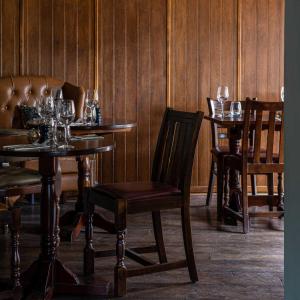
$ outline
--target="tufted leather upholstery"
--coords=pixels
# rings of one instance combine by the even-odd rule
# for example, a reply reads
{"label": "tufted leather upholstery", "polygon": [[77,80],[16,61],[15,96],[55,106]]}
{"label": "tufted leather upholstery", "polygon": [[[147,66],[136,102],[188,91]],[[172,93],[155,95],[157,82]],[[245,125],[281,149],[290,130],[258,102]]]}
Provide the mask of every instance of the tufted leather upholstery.
{"label": "tufted leather upholstery", "polygon": [[[18,105],[26,103],[29,106],[33,104],[34,100],[43,95],[49,95],[52,88],[62,88],[63,92],[65,98],[74,100],[76,109],[76,117],[82,117],[84,102],[84,88],[50,77],[42,76],[11,76],[0,78],[0,128],[22,128],[20,113],[18,109]],[[62,176],[62,187],[63,191],[73,190],[77,190],[77,164],[74,158],[69,157],[61,159]],[[26,167],[34,169],[38,168],[37,161],[26,162]]]}
{"label": "tufted leather upholstery", "polygon": [[49,95],[52,88],[62,88],[63,90],[64,97],[71,99],[74,99],[76,108],[76,116],[81,118],[84,102],[84,91],[82,87],[75,86],[73,85],[54,78],[42,76],[19,76],[15,77],[11,76],[12,77],[6,77],[0,78],[0,128],[21,128],[20,118],[17,107],[20,103],[25,103],[30,106],[34,101],[37,98],[43,95]]}

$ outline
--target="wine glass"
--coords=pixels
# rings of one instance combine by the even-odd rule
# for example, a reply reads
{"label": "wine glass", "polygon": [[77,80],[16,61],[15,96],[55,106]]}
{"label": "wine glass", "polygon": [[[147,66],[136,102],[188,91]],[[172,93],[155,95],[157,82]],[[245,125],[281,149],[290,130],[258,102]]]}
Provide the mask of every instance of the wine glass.
{"label": "wine glass", "polygon": [[61,88],[55,88],[51,89],[51,95],[55,100],[59,100],[57,99],[62,100],[63,98],[63,92]]}
{"label": "wine glass", "polygon": [[56,132],[57,126],[56,128],[55,111],[55,103],[53,97],[49,96],[46,97],[42,96],[40,98],[35,100],[33,105],[36,107],[37,111],[43,122],[40,126],[41,134],[41,139],[43,143],[48,144],[51,146],[55,146],[57,145],[56,136]]}
{"label": "wine glass", "polygon": [[86,107],[85,108],[85,115],[84,117],[86,124],[91,125],[92,125],[95,120],[95,109],[99,102],[99,97],[98,90],[96,89],[88,89],[86,95],[85,103]]}
{"label": "wine glass", "polygon": [[241,114],[242,109],[241,104],[241,102],[239,101],[232,101],[230,107],[230,113],[232,117],[239,117]]}
{"label": "wine glass", "polygon": [[282,86],[281,89],[281,101],[284,102],[284,86]]}
{"label": "wine glass", "polygon": [[217,99],[218,101],[221,105],[221,112],[223,118],[224,116],[224,103],[229,97],[229,90],[227,86],[219,86],[217,90]]}
{"label": "wine glass", "polygon": [[51,97],[46,97],[42,96],[40,99],[35,102],[35,104],[34,104],[37,109],[39,115],[44,119],[46,125],[50,123],[52,118],[55,117],[55,106],[54,99]]}
{"label": "wine glass", "polygon": [[68,144],[70,137],[70,133],[69,135],[70,129],[70,123],[74,121],[75,115],[75,108],[74,101],[69,99],[64,99],[61,104],[60,115],[60,119],[61,121],[64,125],[64,144],[59,147],[65,149],[71,149],[75,147],[73,146]]}

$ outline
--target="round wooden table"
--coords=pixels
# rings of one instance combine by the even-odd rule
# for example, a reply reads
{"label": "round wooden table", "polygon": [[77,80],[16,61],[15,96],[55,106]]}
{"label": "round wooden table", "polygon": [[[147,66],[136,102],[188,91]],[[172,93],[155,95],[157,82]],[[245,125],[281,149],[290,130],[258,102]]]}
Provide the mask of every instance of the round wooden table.
{"label": "round wooden table", "polygon": [[[77,156],[76,158],[78,166],[78,195],[74,210],[69,211],[60,217],[60,223],[63,230],[61,233],[62,240],[72,241],[76,239],[85,225],[85,220],[83,214],[83,191],[85,187],[91,186],[91,182],[90,178],[91,172],[91,166],[89,156]],[[92,125],[74,124],[70,126],[71,130],[71,134],[75,136],[80,135],[94,134],[99,136],[116,133],[129,132],[135,127],[137,126],[136,122],[119,119],[115,119],[103,118],[100,124]],[[101,228],[110,233],[115,233],[115,226],[101,215],[95,212],[93,222],[93,226]],[[40,123],[37,119],[35,122],[34,120],[27,124],[31,127],[38,127]]]}
{"label": "round wooden table", "polygon": [[[244,125],[244,119],[243,115],[238,117],[223,116],[215,115],[208,115],[203,118],[215,124],[216,124],[222,128],[227,128],[229,139],[229,150],[231,154],[235,155],[239,153],[240,149],[240,141],[242,137],[242,133]],[[228,207],[233,210],[237,211],[241,210],[241,191],[239,177],[239,172],[231,168],[229,171],[229,199],[224,199],[224,207]],[[267,117],[263,115],[262,124],[262,130],[269,129],[269,122]],[[250,120],[250,127],[255,131],[256,119],[253,115]],[[280,130],[281,126],[281,120],[277,118],[275,125],[276,130]],[[237,225],[237,222],[231,218],[223,220],[232,225]],[[218,211],[218,219],[220,220],[223,211]],[[222,210],[222,206],[218,206],[218,209]]]}
{"label": "round wooden table", "polygon": [[28,140],[26,136],[2,136],[0,140],[0,155],[14,157],[36,157],[39,161],[39,172],[42,178],[41,180],[42,184],[40,209],[41,243],[41,252],[39,257],[22,275],[22,284],[27,292],[38,289],[41,294],[41,299],[51,299],[53,293],[58,294],[95,295],[105,296],[109,293],[110,287],[110,283],[101,279],[98,283],[92,282],[85,284],[80,283],[78,277],[63,264],[57,257],[57,249],[59,245],[59,199],[56,186],[61,183],[56,181],[57,169],[57,158],[68,156],[85,157],[88,155],[110,151],[113,149],[113,145],[106,144],[105,139],[88,140],[72,142],[74,149],[42,149],[20,150],[4,149],[3,146],[19,144],[28,144]]}

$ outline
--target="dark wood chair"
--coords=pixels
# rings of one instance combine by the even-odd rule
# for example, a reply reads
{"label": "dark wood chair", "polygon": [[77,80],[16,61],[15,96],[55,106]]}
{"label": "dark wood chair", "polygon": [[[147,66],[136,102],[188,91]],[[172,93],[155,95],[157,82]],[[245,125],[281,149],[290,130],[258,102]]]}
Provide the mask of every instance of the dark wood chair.
{"label": "dark wood chair", "polygon": [[[114,287],[116,296],[126,295],[126,281],[128,277],[186,267],[188,268],[191,281],[195,283],[198,279],[193,252],[189,211],[191,174],[195,149],[203,116],[203,112],[192,113],[176,111],[168,108],[165,112],[157,143],[153,164],[151,182],[121,183],[99,185],[86,190],[86,212],[87,216],[86,237],[86,245],[84,251],[84,274],[90,274],[94,272],[94,258],[112,255],[117,255],[117,263],[114,270]],[[163,239],[161,223],[160,210],[176,208],[181,208],[182,227],[186,259],[175,262],[168,263]],[[117,233],[116,251],[95,251],[92,244],[93,234],[92,221],[95,204],[113,212],[115,216],[115,226]],[[127,214],[135,214],[144,212],[152,212],[154,234],[156,242],[155,246],[129,249],[125,249],[125,236],[127,220]],[[143,265],[143,268],[127,269],[124,260],[125,255]],[[158,264],[141,255],[141,253],[149,253],[157,251],[160,263]]]}
{"label": "dark wood chair", "polygon": [[0,201],[8,203],[9,201],[11,206],[15,200],[20,197],[37,193],[40,193],[41,189],[41,181],[40,183],[41,178],[38,171],[33,170],[16,166],[10,166],[6,167],[0,167]]}
{"label": "dark wood chair", "polygon": [[[224,156],[224,166],[225,170],[229,168],[239,171],[241,175],[241,192],[240,196],[241,202],[241,211],[235,211],[226,205],[224,207],[224,213],[234,217],[235,219],[243,222],[243,232],[246,233],[249,231],[249,218],[252,214],[249,213],[248,208],[252,206],[263,206],[267,205],[270,211],[262,211],[253,213],[254,216],[268,216],[273,215],[282,216],[283,212],[283,198],[282,175],[284,171],[283,140],[284,114],[282,102],[272,102],[252,101],[249,97],[246,101],[244,120],[241,154],[235,155],[228,155]],[[266,175],[268,179],[268,195],[248,195],[247,186],[248,188],[248,175]],[[274,196],[273,189],[270,185],[273,181],[273,173],[278,174],[278,193]],[[249,139],[249,133],[254,130],[254,137],[253,146],[250,146]],[[264,146],[262,135],[263,131],[267,132],[266,147]],[[255,116],[255,123],[251,122],[252,118],[252,112]],[[277,207],[277,211],[273,211],[273,207]],[[279,115],[281,120],[277,119]]]}
{"label": "dark wood chair", "polygon": [[[225,191],[227,191],[226,187],[228,183],[227,177],[228,178],[227,174],[223,172],[223,168],[222,164],[224,155],[229,154],[229,150],[227,133],[224,128],[220,128],[216,123],[211,122],[211,164],[209,178],[208,190],[206,200],[206,206],[210,205],[214,184],[216,177],[217,179],[217,203],[220,205],[223,201],[223,197],[224,185],[225,187]],[[207,98],[207,102],[209,114],[213,115],[215,110],[214,109],[218,102],[216,99]],[[256,186],[256,179],[255,175],[251,175],[251,182],[252,194],[255,195],[257,191]],[[224,110],[229,112],[230,108],[231,101],[224,102]],[[249,137],[251,146],[253,143],[253,133],[252,131]],[[245,107],[245,101],[240,101],[242,105],[242,109],[246,108]],[[221,220],[221,215],[218,213],[218,220]],[[218,208],[218,212],[222,210]]]}
{"label": "dark wood chair", "polygon": [[20,267],[19,246],[19,235],[21,220],[20,214],[21,212],[21,202],[22,196],[41,192],[41,177],[37,171],[19,167],[12,166],[0,167],[0,224],[6,226],[8,225],[11,233],[11,278],[10,287],[5,287],[11,289],[0,293],[0,299],[4,298],[5,299],[21,299]]}
{"label": "dark wood chair", "polygon": [[[21,299],[20,267],[19,244],[19,236],[21,220],[20,213],[20,208],[17,204],[12,207],[5,203],[0,203],[0,222],[2,222],[9,225],[11,236],[11,256],[10,260],[11,268],[10,283],[5,282],[1,282],[0,287],[1,285],[0,299]],[[0,196],[5,196],[1,193],[0,191]]]}

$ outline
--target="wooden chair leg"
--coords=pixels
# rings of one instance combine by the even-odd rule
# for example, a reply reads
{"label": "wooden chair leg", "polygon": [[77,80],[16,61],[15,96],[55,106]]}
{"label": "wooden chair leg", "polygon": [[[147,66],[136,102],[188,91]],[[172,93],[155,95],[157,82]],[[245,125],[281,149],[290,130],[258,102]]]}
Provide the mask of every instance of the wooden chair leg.
{"label": "wooden chair leg", "polygon": [[182,229],[183,235],[184,245],[186,256],[189,273],[190,278],[192,282],[197,282],[198,280],[197,270],[196,268],[193,249],[192,240],[191,230],[190,217],[190,213],[189,208],[190,207],[186,206],[181,209]]}
{"label": "wooden chair leg", "polygon": [[250,175],[251,181],[251,187],[252,195],[256,195],[257,193],[256,178],[257,177],[253,174]]}
{"label": "wooden chair leg", "polygon": [[211,165],[209,177],[209,181],[207,195],[206,202],[206,206],[209,206],[211,202],[212,193],[215,179],[215,171],[216,165],[214,161],[212,159]]}
{"label": "wooden chair leg", "polygon": [[224,171],[224,195],[223,200],[224,198],[224,203],[222,201],[222,208],[224,204],[226,204],[228,205],[229,201],[229,169],[225,170]]}
{"label": "wooden chair leg", "polygon": [[114,269],[114,290],[115,296],[120,297],[126,295],[127,285],[126,286],[127,278],[127,269],[125,265],[125,246],[126,224],[126,214],[125,203],[122,203],[122,201],[119,201],[119,207],[115,215],[115,223],[117,231],[116,254],[117,262]]}
{"label": "wooden chair leg", "polygon": [[221,163],[218,163],[217,168],[217,220],[220,221],[222,220],[223,198],[224,178],[224,174],[223,167]]}
{"label": "wooden chair leg", "polygon": [[242,191],[241,195],[242,199],[242,205],[243,223],[243,233],[245,233],[245,234],[249,232],[250,222],[249,218],[248,205],[248,187],[247,174],[243,174],[242,179]]}
{"label": "wooden chair leg", "polygon": [[[274,181],[273,174],[268,174],[267,176],[267,180],[268,194],[269,196],[273,196],[274,194]],[[269,205],[269,211],[273,211],[272,197],[270,197],[270,201],[271,203]]]}
{"label": "wooden chair leg", "polygon": [[282,179],[282,175],[280,172],[278,175],[278,195],[279,197],[277,205],[277,210],[282,211],[284,210],[284,197],[283,188]]}
{"label": "wooden chair leg", "polygon": [[154,233],[156,244],[157,249],[160,263],[167,263],[166,251],[165,248],[164,244],[162,228],[161,223],[161,216],[160,211],[153,211],[152,214],[152,219],[153,223]]}
{"label": "wooden chair leg", "polygon": [[20,213],[21,213],[21,209],[16,207],[12,209],[12,223],[10,224],[11,238],[11,279],[13,286],[14,289],[17,289],[21,287],[20,278],[20,266],[19,245],[19,236],[21,220]]}
{"label": "wooden chair leg", "polygon": [[86,242],[84,250],[84,274],[87,275],[92,274],[94,273],[94,269],[95,251],[93,247],[93,222],[94,204],[92,204],[87,201],[86,200],[85,209],[86,224],[85,229],[85,236]]}

